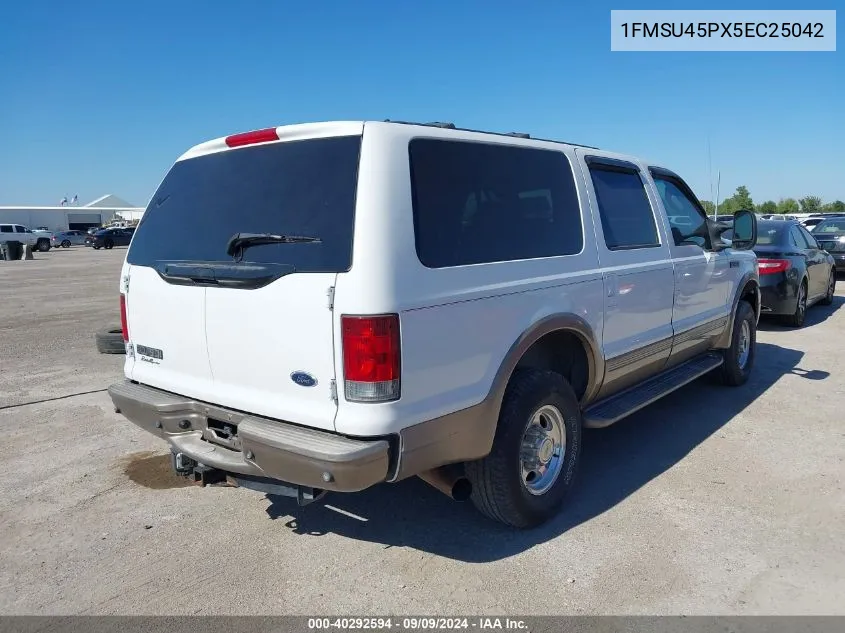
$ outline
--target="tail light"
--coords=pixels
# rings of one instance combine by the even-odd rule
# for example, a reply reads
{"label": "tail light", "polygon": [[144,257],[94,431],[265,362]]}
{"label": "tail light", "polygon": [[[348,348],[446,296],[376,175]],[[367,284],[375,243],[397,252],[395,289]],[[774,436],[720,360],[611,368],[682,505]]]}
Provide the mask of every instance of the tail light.
{"label": "tail light", "polygon": [[786,259],[758,259],[758,271],[760,275],[773,274],[783,272],[787,270],[791,267],[791,262]]}
{"label": "tail light", "polygon": [[352,402],[384,402],[398,399],[400,395],[401,372],[401,359],[399,325],[399,318],[397,314],[373,316],[342,316],[341,320],[345,399]]}
{"label": "tail light", "polygon": [[126,298],[125,294],[120,294],[120,308],[121,324],[123,341],[128,343],[129,339],[126,305]]}
{"label": "tail light", "polygon": [[228,147],[236,147],[279,140],[279,137],[276,128],[268,128],[229,136],[225,138],[225,142]]}

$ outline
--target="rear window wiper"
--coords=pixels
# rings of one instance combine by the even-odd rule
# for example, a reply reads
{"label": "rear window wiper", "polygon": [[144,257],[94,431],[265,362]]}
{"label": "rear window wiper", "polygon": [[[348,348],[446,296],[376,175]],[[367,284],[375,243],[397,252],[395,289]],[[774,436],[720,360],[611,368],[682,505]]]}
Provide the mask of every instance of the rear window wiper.
{"label": "rear window wiper", "polygon": [[265,233],[237,233],[232,236],[227,245],[227,254],[233,257],[237,255],[242,256],[244,250],[249,247],[257,245],[274,244],[299,243],[317,243],[321,242],[321,238],[307,236],[285,235],[280,235]]}

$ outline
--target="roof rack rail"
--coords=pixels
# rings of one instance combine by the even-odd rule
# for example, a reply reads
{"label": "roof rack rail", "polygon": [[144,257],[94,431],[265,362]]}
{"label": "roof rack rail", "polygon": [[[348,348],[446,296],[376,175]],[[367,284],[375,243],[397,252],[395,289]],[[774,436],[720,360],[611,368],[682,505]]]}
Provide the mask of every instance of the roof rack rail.
{"label": "roof rack rail", "polygon": [[[399,124],[437,127],[459,131],[505,136],[528,139],[532,138],[528,133],[512,132],[502,133],[468,128],[456,127],[454,123],[434,122],[424,123],[385,119],[384,122]],[[581,148],[598,150],[598,147],[565,141],[559,140],[539,138],[536,137],[532,140],[554,143],[563,144]]]}

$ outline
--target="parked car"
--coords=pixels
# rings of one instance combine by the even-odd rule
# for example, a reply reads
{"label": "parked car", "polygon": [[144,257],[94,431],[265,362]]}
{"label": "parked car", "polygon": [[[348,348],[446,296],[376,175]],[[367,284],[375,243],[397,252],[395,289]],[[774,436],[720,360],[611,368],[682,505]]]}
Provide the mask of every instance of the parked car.
{"label": "parked car", "polygon": [[[757,243],[754,249],[758,259],[762,300],[761,314],[766,315],[777,315],[794,328],[804,324],[807,308],[816,303],[830,306],[835,292],[836,276],[833,256],[824,250],[819,242],[799,221],[764,220],[759,222]],[[722,236],[730,239],[730,231]]]}
{"label": "parked car", "polygon": [[13,241],[18,241],[24,244],[29,244],[35,249],[44,252],[49,251],[51,247],[50,238],[52,234],[48,231],[40,230],[32,230],[22,225],[16,224],[0,224],[0,242]]}
{"label": "parked car", "polygon": [[96,250],[101,248],[110,249],[116,246],[129,246],[134,230],[135,229],[113,228],[100,230],[84,239]]}
{"label": "parked car", "polygon": [[68,248],[73,245],[84,245],[85,241],[86,233],[78,230],[70,230],[52,234],[51,239],[51,243],[53,247],[57,247]]}
{"label": "parked car", "polygon": [[[229,475],[242,485],[311,502],[327,491],[351,492],[417,475],[452,498],[470,499],[485,516],[519,528],[536,525],[556,514],[571,488],[581,455],[582,427],[606,427],[711,371],[729,386],[743,385],[753,369],[760,298],[753,212],[741,211],[735,216],[732,247],[723,243],[691,188],[676,173],[633,157],[565,143],[431,125],[390,122],[330,122],[269,129],[217,139],[188,151],[174,163],[151,201],[126,256],[119,282],[125,378],[108,389],[116,409],[132,422],[170,444],[175,471],[208,482]],[[173,226],[191,226],[190,240]]]}
{"label": "parked car", "polygon": [[836,271],[840,273],[845,271],[845,216],[826,218],[814,227],[812,234],[821,247],[833,256],[835,263]]}

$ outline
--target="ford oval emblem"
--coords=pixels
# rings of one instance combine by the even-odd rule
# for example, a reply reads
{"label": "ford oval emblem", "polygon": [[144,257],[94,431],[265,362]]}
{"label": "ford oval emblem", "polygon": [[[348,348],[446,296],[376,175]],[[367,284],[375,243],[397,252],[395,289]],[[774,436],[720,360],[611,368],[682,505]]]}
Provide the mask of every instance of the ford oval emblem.
{"label": "ford oval emblem", "polygon": [[312,387],[317,384],[317,380],[311,375],[305,372],[301,371],[296,371],[291,374],[291,379],[297,384],[301,386],[308,387]]}

